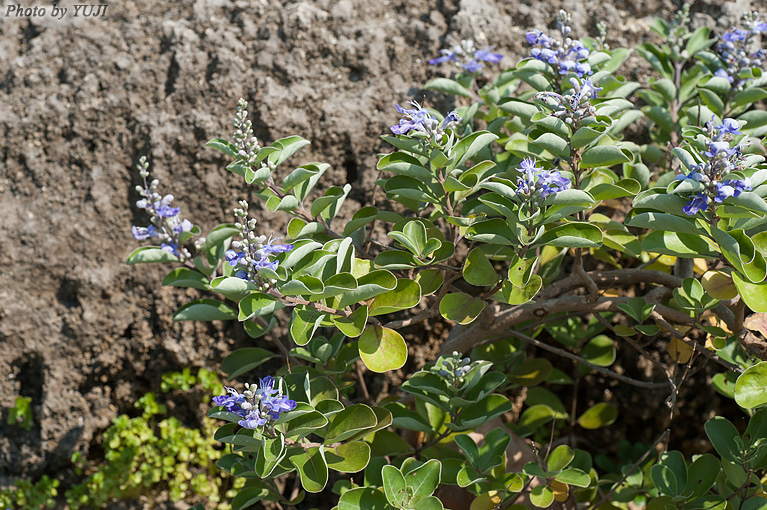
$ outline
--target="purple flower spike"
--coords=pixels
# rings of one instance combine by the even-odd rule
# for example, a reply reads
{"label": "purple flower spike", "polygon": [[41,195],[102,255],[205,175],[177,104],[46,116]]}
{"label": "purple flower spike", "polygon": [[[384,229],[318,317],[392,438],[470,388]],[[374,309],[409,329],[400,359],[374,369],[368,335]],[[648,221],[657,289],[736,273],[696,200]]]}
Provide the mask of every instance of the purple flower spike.
{"label": "purple flower spike", "polygon": [[697,212],[707,210],[708,206],[709,198],[707,195],[702,192],[700,193],[687,202],[683,209],[684,213],[691,216],[697,214]]}
{"label": "purple flower spike", "polygon": [[256,429],[266,424],[267,420],[264,418],[260,417],[258,411],[252,409],[245,418],[237,423],[244,428],[249,429]]}
{"label": "purple flower spike", "polygon": [[740,124],[734,119],[728,118],[724,118],[722,124],[713,127],[718,130],[720,135],[730,134],[733,135],[739,135],[744,134],[739,131]]}
{"label": "purple flower spike", "polygon": [[500,62],[503,58],[503,54],[493,53],[490,51],[494,48],[491,46],[482,49],[477,50],[474,54],[474,59],[487,62],[496,64]]}

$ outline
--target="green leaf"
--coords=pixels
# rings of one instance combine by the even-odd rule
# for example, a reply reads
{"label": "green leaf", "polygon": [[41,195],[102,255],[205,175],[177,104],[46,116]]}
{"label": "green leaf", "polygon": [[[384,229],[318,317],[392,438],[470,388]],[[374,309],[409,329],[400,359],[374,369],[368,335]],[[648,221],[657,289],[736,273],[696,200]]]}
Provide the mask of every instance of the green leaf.
{"label": "green leaf", "polygon": [[453,152],[454,162],[450,164],[450,168],[456,168],[463,164],[468,160],[470,160],[482,150],[494,141],[498,139],[498,136],[487,131],[478,131],[460,140],[454,147]]}
{"label": "green leaf", "polygon": [[162,286],[170,286],[195,288],[201,290],[209,290],[209,282],[207,277],[200,272],[187,268],[180,267],[175,269],[166,275],[162,281]]}
{"label": "green leaf", "polygon": [[520,243],[516,239],[516,237],[505,221],[499,218],[487,220],[475,223],[466,229],[466,235],[467,238],[478,242],[510,246],[516,246]]}
{"label": "green leaf", "polygon": [[406,481],[404,476],[400,470],[394,466],[390,465],[385,465],[382,470],[383,483],[384,493],[389,503],[399,508],[408,506],[410,499],[407,489]]}
{"label": "green leaf", "polygon": [[[533,274],[525,285],[520,287],[508,281],[504,281],[500,294],[507,304],[516,305],[527,303],[535,297],[542,287],[543,281],[540,275]],[[496,293],[495,299],[501,300]]]}
{"label": "green leaf", "polygon": [[509,381],[520,386],[535,386],[546,380],[553,368],[551,362],[544,358],[533,358],[517,365],[509,372],[508,377]]}
{"label": "green leaf", "polygon": [[391,329],[378,325],[371,325],[361,335],[358,342],[360,357],[365,364],[371,371],[380,373],[401,368],[404,364],[407,358],[407,346],[401,335],[397,332]]}
{"label": "green leaf", "polygon": [[587,149],[582,155],[581,168],[590,168],[604,166],[610,166],[631,161],[633,157],[630,151],[626,149],[622,149],[617,146],[611,145],[602,145]]}
{"label": "green leaf", "polygon": [[361,334],[364,328],[368,318],[368,309],[367,305],[359,306],[349,317],[337,316],[332,316],[332,319],[337,328],[348,337],[355,338]]}
{"label": "green leaf", "polygon": [[668,231],[694,235],[700,235],[700,232],[692,221],[687,220],[671,214],[651,212],[644,212],[635,215],[624,223],[628,226],[664,231]]}
{"label": "green leaf", "polygon": [[237,317],[235,310],[222,302],[212,299],[199,299],[186,304],[179,308],[173,316],[173,321],[185,321],[189,320],[202,321],[225,320],[231,320]]}
{"label": "green leaf", "polygon": [[436,459],[431,459],[412,471],[405,475],[405,481],[407,485],[413,492],[412,502],[416,503],[421,499],[426,498],[432,495],[439,485],[441,477],[441,471],[442,467],[440,461]]}
{"label": "green leaf", "polygon": [[580,222],[573,222],[555,227],[547,231],[537,240],[536,245],[562,247],[597,247],[601,246],[603,239],[602,231],[595,224]]}
{"label": "green leaf", "polygon": [[370,303],[368,312],[370,317],[390,313],[414,307],[421,300],[421,290],[419,286],[415,281],[403,278],[398,280],[395,288],[379,295]]}
{"label": "green leaf", "polygon": [[424,85],[424,89],[435,90],[449,94],[471,98],[473,93],[457,82],[447,78],[437,78],[429,81]]}
{"label": "green leaf", "polygon": [[303,451],[288,456],[288,460],[295,466],[298,471],[303,488],[308,492],[316,493],[322,491],[326,486],[328,479],[328,467],[324,455],[324,448],[311,447]]}
{"label": "green leaf", "polygon": [[375,270],[357,277],[357,288],[346,292],[342,296],[336,308],[343,309],[350,305],[364,301],[385,293],[397,289],[398,281],[392,273],[386,270]]}
{"label": "green leaf", "polygon": [[583,348],[581,352],[581,356],[590,362],[598,366],[605,367],[612,365],[616,358],[616,350],[613,340],[605,335],[598,335],[589,341]]}
{"label": "green leaf", "polygon": [[760,88],[748,88],[742,91],[741,91],[735,95],[732,101],[732,105],[736,107],[750,105],[767,98],[767,90]]}
{"label": "green leaf", "polygon": [[737,430],[731,422],[725,418],[720,416],[715,416],[706,422],[704,428],[709,439],[716,450],[722,458],[731,462],[736,462],[739,455],[739,449],[736,439],[740,442],[740,436]]}
{"label": "green leaf", "polygon": [[279,139],[270,145],[278,150],[268,155],[269,162],[276,166],[278,166],[303,147],[310,144],[309,141],[295,135]]}
{"label": "green leaf", "polygon": [[276,356],[276,355],[264,349],[253,347],[251,348],[243,348],[235,350],[224,359],[221,364],[221,370],[230,375],[227,379],[231,380],[247,372],[256,368],[268,360]]}
{"label": "green leaf", "polygon": [[677,496],[680,488],[676,476],[670,467],[662,464],[656,464],[650,469],[651,478],[655,487],[657,487],[661,494],[669,496]]}
{"label": "green leaf", "polygon": [[419,285],[423,296],[431,295],[439,289],[444,281],[443,273],[438,269],[427,269],[417,273],[415,280]]}
{"label": "green leaf", "polygon": [[618,418],[618,409],[612,404],[604,402],[600,402],[591,407],[578,418],[578,424],[582,427],[588,429],[595,429],[610,425]]}
{"label": "green leaf", "polygon": [[468,324],[474,321],[485,308],[485,302],[482,300],[463,293],[451,293],[444,296],[440,302],[439,307],[440,314],[446,319],[454,321],[460,324]]}
{"label": "green leaf", "polygon": [[469,283],[476,286],[491,286],[496,284],[500,278],[493,267],[492,263],[488,259],[484,252],[478,248],[474,248],[469,254],[466,260],[462,273],[465,280]]}
{"label": "green leaf", "polygon": [[767,403],[767,362],[763,361],[750,367],[737,378],[734,392],[735,400],[740,406],[749,409],[762,406]]}
{"label": "green leaf", "polygon": [[560,445],[551,452],[547,460],[547,470],[550,472],[557,472],[566,468],[572,461],[574,457],[574,451],[567,445]]}
{"label": "green leaf", "polygon": [[224,139],[214,138],[207,142],[204,146],[214,148],[224,153],[233,158],[237,158],[238,152],[235,146],[230,142]]}
{"label": "green leaf", "polygon": [[344,492],[341,496],[338,503],[337,510],[395,510],[397,509],[387,503],[387,499],[383,492],[369,487],[357,487]]}
{"label": "green leaf", "polygon": [[248,295],[239,302],[239,313],[238,318],[241,322],[249,319],[255,317],[267,315],[286,306],[274,296],[260,292],[256,292]]}
{"label": "green leaf", "polygon": [[734,271],[731,276],[734,283],[742,299],[752,311],[763,313],[767,312],[767,282],[755,284],[742,277],[739,273]]}
{"label": "green leaf", "polygon": [[371,455],[371,446],[361,440],[340,445],[336,448],[326,447],[325,458],[329,468],[342,473],[355,473],[360,471],[368,465]]}
{"label": "green leaf", "polygon": [[684,493],[689,498],[696,498],[705,495],[713,485],[721,471],[721,463],[713,454],[705,454],[700,456],[692,462],[688,469],[688,477]]}
{"label": "green leaf", "polygon": [[556,480],[566,484],[584,488],[589,486],[591,482],[591,478],[588,474],[577,468],[568,468],[555,475]]}
{"label": "green leaf", "polygon": [[326,443],[331,444],[336,442],[340,442],[357,434],[358,432],[375,427],[378,421],[376,415],[372,409],[364,404],[356,404],[347,407],[342,411],[334,415],[331,421],[326,437]]}
{"label": "green leaf", "polygon": [[694,235],[671,232],[657,231],[653,231],[643,238],[641,244],[641,248],[645,251],[686,258],[718,258],[719,254],[699,235]]}
{"label": "green leaf", "polygon": [[293,310],[289,329],[291,337],[296,344],[302,346],[308,344],[316,331],[328,315],[308,306],[298,305]]}
{"label": "green leaf", "polygon": [[454,423],[448,423],[447,426],[457,431],[462,431],[474,428],[495,418],[511,410],[511,404],[508,398],[502,395],[496,394],[490,394],[475,404],[463,407],[461,413]]}
{"label": "green leaf", "polygon": [[531,488],[530,500],[534,506],[541,508],[547,508],[554,502],[554,491],[548,486],[544,484]]}
{"label": "green leaf", "polygon": [[259,502],[264,500],[268,495],[269,491],[265,488],[253,487],[244,487],[235,496],[232,501],[232,510],[240,510],[254,505]]}
{"label": "green leaf", "polygon": [[[553,133],[542,133],[536,138],[530,140],[530,142],[550,152],[555,155],[563,157],[569,157],[570,153],[568,142],[561,137]],[[538,130],[533,133],[540,133],[540,131]]]}
{"label": "green leaf", "polygon": [[165,251],[158,247],[150,246],[144,246],[136,249],[130,254],[127,260],[127,264],[130,265],[142,263],[154,263],[177,262],[181,260],[174,255]]}

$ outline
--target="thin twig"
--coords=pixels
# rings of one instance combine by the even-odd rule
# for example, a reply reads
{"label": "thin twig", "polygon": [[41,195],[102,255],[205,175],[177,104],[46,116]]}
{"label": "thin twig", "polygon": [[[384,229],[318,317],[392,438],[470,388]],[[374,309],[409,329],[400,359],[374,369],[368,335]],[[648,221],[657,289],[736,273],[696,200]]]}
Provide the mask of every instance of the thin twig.
{"label": "thin twig", "polygon": [[579,356],[564,350],[545,343],[519,332],[509,329],[508,334],[548,351],[556,354],[576,361],[602,374],[635,386],[650,389],[666,387],[668,383],[658,383],[641,381],[622,375],[610,370],[592,363]]}

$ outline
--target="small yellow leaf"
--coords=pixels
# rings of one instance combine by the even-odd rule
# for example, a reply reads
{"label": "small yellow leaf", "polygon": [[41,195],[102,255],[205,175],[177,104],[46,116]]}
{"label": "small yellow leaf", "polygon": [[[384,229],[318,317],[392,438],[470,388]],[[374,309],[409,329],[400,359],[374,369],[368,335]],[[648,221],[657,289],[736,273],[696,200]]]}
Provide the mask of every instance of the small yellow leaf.
{"label": "small yellow leaf", "polygon": [[703,274],[708,271],[708,267],[706,259],[700,258],[696,258],[692,260],[694,264],[693,268],[694,272],[699,274]]}
{"label": "small yellow leaf", "polygon": [[693,352],[693,348],[678,338],[672,338],[668,346],[667,351],[676,362],[682,364],[687,363],[690,359]]}
{"label": "small yellow leaf", "polygon": [[556,480],[552,480],[549,484],[549,487],[554,491],[554,497],[555,501],[559,502],[563,502],[567,500],[569,493],[569,486],[566,484]]}
{"label": "small yellow leaf", "polygon": [[614,331],[617,335],[622,336],[633,336],[637,334],[637,331],[632,328],[622,325],[619,324],[614,327]]}
{"label": "small yellow leaf", "polygon": [[705,291],[712,297],[719,300],[728,300],[732,299],[738,295],[737,289],[730,275],[722,271],[707,271],[703,276],[701,280],[702,285]]}
{"label": "small yellow leaf", "polygon": [[479,496],[473,500],[470,506],[470,510],[493,510],[495,506],[501,502],[501,498],[497,491],[490,491]]}

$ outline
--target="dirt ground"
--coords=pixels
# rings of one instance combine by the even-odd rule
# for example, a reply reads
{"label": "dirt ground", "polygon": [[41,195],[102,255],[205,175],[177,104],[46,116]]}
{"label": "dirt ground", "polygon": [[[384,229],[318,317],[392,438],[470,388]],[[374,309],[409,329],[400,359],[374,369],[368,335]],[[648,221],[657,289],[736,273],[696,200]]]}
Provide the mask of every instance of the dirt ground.
{"label": "dirt ground", "polygon": [[[228,173],[221,153],[202,147],[211,137],[231,137],[231,121],[238,97],[247,98],[257,136],[266,143],[295,133],[313,142],[290,162],[326,161],[332,165],[325,183],[356,186],[346,210],[351,214],[371,196],[378,153],[387,149],[378,137],[398,120],[393,103],[415,99],[446,109],[454,105],[419,87],[447,70],[425,64],[442,49],[470,37],[480,46],[495,45],[508,66],[526,54],[523,35],[527,29],[550,27],[560,6],[570,9],[577,35],[596,35],[596,21],[606,20],[613,47],[646,40],[653,15],[671,16],[677,7],[669,0],[541,2],[530,0],[334,0],[300,1],[185,0],[180,2],[112,1],[100,18],[73,17],[72,1],[59,4],[69,10],[62,18],[6,16],[8,4],[0,11],[0,383],[0,488],[19,478],[34,478],[67,470],[72,451],[88,449],[116,415],[131,409],[135,398],[159,386],[160,374],[185,367],[215,367],[233,348],[252,344],[236,325],[172,323],[174,309],[197,292],[160,287],[162,268],[124,265],[127,256],[137,244],[130,235],[130,226],[147,222],[142,210],[136,209],[137,159],[146,154],[165,191],[173,193],[184,215],[205,230],[232,219],[231,209],[245,192],[239,178]],[[694,24],[725,30],[750,3],[700,0],[693,3]],[[28,433],[5,423],[16,395],[32,397],[35,427]],[[643,81],[645,68],[632,58],[622,72]],[[279,232],[286,220],[262,216],[262,227]]]}

